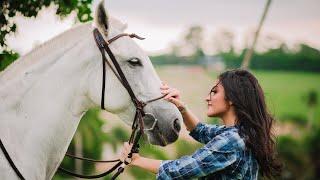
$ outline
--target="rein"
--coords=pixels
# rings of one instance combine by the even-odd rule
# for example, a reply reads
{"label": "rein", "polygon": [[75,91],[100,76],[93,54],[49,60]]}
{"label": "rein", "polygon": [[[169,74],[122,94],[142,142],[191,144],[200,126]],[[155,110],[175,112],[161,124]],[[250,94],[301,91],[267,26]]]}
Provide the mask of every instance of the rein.
{"label": "rein", "polygon": [[[144,131],[144,124],[143,119],[146,117],[152,117],[154,121],[151,130],[155,127],[157,121],[152,114],[145,113],[143,109],[149,103],[162,99],[165,95],[149,100],[145,102],[139,100],[135,95],[124,74],[120,67],[120,66],[111,50],[110,51],[109,45],[116,40],[122,37],[127,36],[131,38],[136,38],[141,40],[145,39],[134,34],[123,33],[116,36],[107,41],[106,42],[101,34],[96,27],[93,31],[94,38],[97,45],[101,53],[102,59],[102,65],[103,69],[102,80],[101,103],[101,109],[105,110],[104,101],[105,93],[105,89],[106,67],[105,63],[107,63],[110,68],[122,84],[126,89],[129,94],[134,105],[135,105],[136,111],[132,126],[132,132],[129,140],[129,144],[133,144],[131,151],[128,156],[128,158],[131,158],[133,153],[139,153],[139,146],[138,142],[140,138]],[[113,175],[111,179],[116,179],[124,170],[125,166],[129,164],[127,161],[122,162],[120,159],[110,160],[97,160],[89,158],[76,156],[66,153],[67,157],[84,161],[98,163],[106,163],[117,162],[113,167],[106,171],[102,173],[94,175],[88,175],[78,174],[65,169],[61,167],[57,168],[62,172],[79,178],[93,179],[100,178],[105,176],[111,173],[117,169],[117,172]],[[6,158],[17,175],[21,180],[26,180],[21,173],[15,165],[0,139],[0,146]],[[113,64],[115,68],[114,70],[111,64],[106,57],[105,53],[106,51]]]}

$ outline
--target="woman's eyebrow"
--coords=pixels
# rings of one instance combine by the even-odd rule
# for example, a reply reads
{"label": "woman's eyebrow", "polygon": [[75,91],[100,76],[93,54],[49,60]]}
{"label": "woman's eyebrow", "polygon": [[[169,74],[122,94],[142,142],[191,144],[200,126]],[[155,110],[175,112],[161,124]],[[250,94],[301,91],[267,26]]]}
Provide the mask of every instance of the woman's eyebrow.
{"label": "woman's eyebrow", "polygon": [[212,90],[216,90],[218,86],[219,83],[215,85],[210,89]]}
{"label": "woman's eyebrow", "polygon": [[222,82],[220,81],[219,81],[211,88],[214,89],[214,88],[217,89],[219,84]]}

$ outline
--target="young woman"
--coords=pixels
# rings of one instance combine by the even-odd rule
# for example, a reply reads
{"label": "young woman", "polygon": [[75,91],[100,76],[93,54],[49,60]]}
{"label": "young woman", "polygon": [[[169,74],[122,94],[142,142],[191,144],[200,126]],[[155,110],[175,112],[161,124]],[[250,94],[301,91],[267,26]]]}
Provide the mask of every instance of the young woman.
{"label": "young woman", "polygon": [[[186,108],[180,99],[180,94],[178,90],[163,84],[161,88],[161,92],[166,95],[165,99],[176,105],[182,114],[184,123],[191,136],[196,140],[206,145],[196,151],[191,155],[182,157],[175,160],[156,160],[143,157],[138,154],[133,154],[130,165],[140,167],[156,174],[157,179],[189,179],[193,178],[210,179],[257,179],[259,170],[262,176],[270,178],[281,173],[281,163],[276,159],[275,146],[271,130],[274,120],[267,110],[263,91],[256,78],[246,70],[237,69],[224,72],[219,75],[208,95],[205,99],[208,105],[207,116],[222,118],[223,126],[205,124],[199,121],[190,110]],[[121,155],[122,159],[126,158],[131,149],[131,145],[125,142]]]}

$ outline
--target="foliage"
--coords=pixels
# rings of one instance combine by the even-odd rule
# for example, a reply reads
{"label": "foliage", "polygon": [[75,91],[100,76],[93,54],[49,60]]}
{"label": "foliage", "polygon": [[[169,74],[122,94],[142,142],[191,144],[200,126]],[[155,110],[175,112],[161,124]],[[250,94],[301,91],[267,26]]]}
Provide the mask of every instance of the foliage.
{"label": "foliage", "polygon": [[[320,145],[319,143],[320,139],[320,127],[314,127],[311,132],[306,129],[304,132],[303,136],[298,138],[294,138],[290,135],[282,136],[278,137],[277,148],[280,156],[284,164],[284,170],[281,177],[279,179],[320,179],[320,155],[319,157]],[[301,167],[305,167],[302,173],[301,171]]]}
{"label": "foliage", "polygon": [[296,178],[299,179],[304,178],[306,177],[302,177],[307,173],[301,173],[300,174],[299,169],[307,164],[308,164],[308,160],[306,156],[302,156],[305,154],[305,148],[303,148],[302,142],[295,139],[290,136],[286,135],[288,136],[282,136],[278,137],[277,146],[278,152],[281,159],[284,165],[284,171],[283,171],[281,179],[292,179]]}
{"label": "foliage", "polygon": [[[231,30],[225,29],[221,29],[214,34],[211,42],[209,43],[204,40],[204,29],[200,26],[191,26],[186,32],[183,37],[179,39],[177,43],[174,43],[171,47],[171,53],[151,57],[152,62],[157,65],[173,64],[196,65],[201,64],[204,56],[212,56],[205,53],[205,49],[208,51],[214,52],[214,56],[221,56],[227,68],[237,68],[241,66],[245,53],[249,49],[243,48],[239,53],[235,52],[234,46],[234,34]],[[261,37],[259,42],[261,47],[263,47],[264,51],[254,51],[249,69],[262,70],[280,70],[299,71],[320,72],[320,51],[306,44],[299,44],[296,49],[290,50],[282,39],[274,35],[268,35]],[[251,35],[245,37],[245,41],[250,41]]]}
{"label": "foliage", "polygon": [[253,56],[251,67],[254,69],[262,69],[283,70],[306,71],[316,72],[320,72],[320,51],[305,44],[301,44],[299,52],[287,52],[283,49],[281,47],[277,49],[271,49],[264,53],[258,54],[257,53]]}
{"label": "foliage", "polygon": [[203,28],[200,26],[191,26],[185,33],[183,36],[183,38],[176,43],[173,43],[171,49],[171,54],[174,56],[187,55],[194,59],[204,56],[203,47],[203,41],[204,37]]}
{"label": "foliage", "polygon": [[311,166],[309,166],[313,171],[315,179],[319,179],[320,177],[320,158],[319,154],[320,150],[320,126],[315,126],[317,127],[313,127],[312,131],[308,133],[307,132],[306,140],[307,154],[308,152],[311,163]]}
{"label": "foliage", "polygon": [[92,20],[90,7],[92,0],[53,0],[55,1],[47,0],[25,0],[21,1],[7,0],[2,0],[0,6],[1,4],[0,19],[0,46],[5,47],[6,45],[5,39],[6,35],[11,32],[15,32],[18,27],[17,26],[13,19],[18,13],[26,17],[36,17],[38,13],[43,7],[48,7],[52,3],[58,5],[58,10],[57,8],[56,14],[62,17],[64,17],[69,14],[74,10],[77,12],[77,16],[80,22],[84,22]]}
{"label": "foliage", "polygon": [[[276,49],[269,49],[268,51],[261,53],[255,52],[252,58],[251,64],[250,68],[256,70],[278,70],[295,71],[299,71],[320,72],[320,51],[305,44],[300,45],[300,50],[296,52],[288,52],[280,48]],[[199,51],[200,56],[195,53],[191,56],[178,56],[171,54],[165,54],[151,57],[152,62],[157,65],[165,65],[169,64],[174,65],[181,65],[179,64],[188,65],[196,65],[201,64],[202,58],[204,56],[203,51]],[[231,50],[228,52],[222,52],[214,56],[221,56],[227,68],[236,68],[240,66],[244,57],[244,53],[246,50],[245,48],[242,53],[238,54]]]}
{"label": "foliage", "polygon": [[[305,44],[300,44],[300,50],[296,52],[288,52],[281,47],[274,49],[270,49],[266,52],[260,53],[255,52],[252,58],[250,68],[258,70],[284,70],[299,71],[303,71],[320,72],[320,51]],[[227,61],[227,66],[231,68],[237,67],[241,63],[244,56],[245,49],[239,56],[230,54],[228,53],[221,56]]]}
{"label": "foliage", "polygon": [[19,56],[17,53],[5,51],[1,53],[0,54],[0,71],[2,71],[13,62],[20,57]]}

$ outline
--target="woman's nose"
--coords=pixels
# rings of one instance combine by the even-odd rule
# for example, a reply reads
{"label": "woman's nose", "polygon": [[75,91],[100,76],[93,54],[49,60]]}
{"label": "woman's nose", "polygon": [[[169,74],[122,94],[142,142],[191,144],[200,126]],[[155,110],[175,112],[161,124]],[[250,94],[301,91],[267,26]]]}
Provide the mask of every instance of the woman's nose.
{"label": "woman's nose", "polygon": [[210,100],[210,95],[207,95],[205,99],[205,101],[209,102]]}

